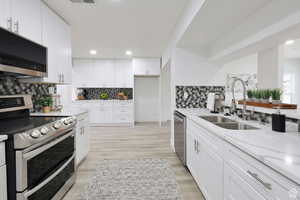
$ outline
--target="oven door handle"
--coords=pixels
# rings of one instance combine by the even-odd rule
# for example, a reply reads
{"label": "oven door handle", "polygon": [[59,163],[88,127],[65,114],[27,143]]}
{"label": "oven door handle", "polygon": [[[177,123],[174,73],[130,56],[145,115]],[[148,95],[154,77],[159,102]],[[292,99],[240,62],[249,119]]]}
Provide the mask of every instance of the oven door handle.
{"label": "oven door handle", "polygon": [[24,196],[24,200],[27,200],[29,196],[30,196],[39,190],[47,184],[56,177],[59,173],[63,171],[70,162],[75,158],[75,154],[73,154],[73,156],[64,163],[63,166],[62,166],[50,176],[42,182],[37,186],[33,188],[34,189],[28,191],[23,194]]}
{"label": "oven door handle", "polygon": [[74,137],[75,130],[74,128],[71,132],[51,142],[38,148],[37,149],[24,154],[23,155],[23,159],[27,160],[26,161],[31,159],[38,155],[39,154],[47,150],[57,144],[69,137]]}

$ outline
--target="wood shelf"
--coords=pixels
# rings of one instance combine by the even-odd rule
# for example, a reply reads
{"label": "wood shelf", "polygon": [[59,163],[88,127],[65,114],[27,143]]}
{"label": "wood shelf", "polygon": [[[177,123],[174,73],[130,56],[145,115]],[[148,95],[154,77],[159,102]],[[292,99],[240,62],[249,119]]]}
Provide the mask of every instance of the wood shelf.
{"label": "wood shelf", "polygon": [[[281,109],[297,109],[297,105],[295,104],[274,104],[270,103],[256,102],[246,101],[246,105],[250,106],[259,107],[274,109],[280,108]],[[238,101],[238,104],[243,105],[244,103],[244,101]]]}

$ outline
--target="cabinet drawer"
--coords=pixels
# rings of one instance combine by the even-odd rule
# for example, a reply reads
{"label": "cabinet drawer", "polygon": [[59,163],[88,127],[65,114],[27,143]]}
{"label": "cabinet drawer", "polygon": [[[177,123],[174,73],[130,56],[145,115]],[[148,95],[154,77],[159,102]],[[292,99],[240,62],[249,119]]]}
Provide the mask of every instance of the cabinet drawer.
{"label": "cabinet drawer", "polygon": [[[276,199],[274,200],[280,199],[284,200],[293,199],[300,199],[300,187],[275,171],[246,154],[233,146],[229,144],[226,144],[225,149],[225,159],[229,166],[242,178],[247,182],[267,199]],[[296,198],[292,198],[293,194],[299,195]]]}
{"label": "cabinet drawer", "polygon": [[5,156],[5,144],[6,143],[2,142],[0,144],[0,166],[6,165],[5,164],[6,162],[5,159],[6,161]]}
{"label": "cabinet drawer", "polygon": [[113,119],[115,123],[131,123],[133,120],[133,116],[130,114],[114,114]]}
{"label": "cabinet drawer", "polygon": [[3,200],[7,200],[7,185],[6,181],[7,177],[6,170],[6,165],[5,165],[1,167],[0,168],[0,178],[1,176],[0,181],[0,199]]}
{"label": "cabinet drawer", "polygon": [[195,137],[201,137],[202,141],[203,139],[207,145],[211,147],[209,148],[216,153],[221,156],[223,155],[223,149],[224,141],[216,136],[215,137],[214,133],[211,133],[207,130],[203,128],[191,120],[188,120],[187,127],[187,129],[191,130],[192,132],[196,134]]}

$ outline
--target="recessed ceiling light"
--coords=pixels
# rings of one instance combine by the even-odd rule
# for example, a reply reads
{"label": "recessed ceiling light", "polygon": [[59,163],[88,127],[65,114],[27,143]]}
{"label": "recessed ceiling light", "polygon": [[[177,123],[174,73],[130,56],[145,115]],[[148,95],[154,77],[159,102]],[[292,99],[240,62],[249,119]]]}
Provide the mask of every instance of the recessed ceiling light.
{"label": "recessed ceiling light", "polygon": [[295,43],[295,41],[293,40],[289,40],[284,43],[287,45],[291,45]]}
{"label": "recessed ceiling light", "polygon": [[131,56],[133,54],[132,51],[128,50],[126,51],[126,55]]}
{"label": "recessed ceiling light", "polygon": [[92,55],[96,55],[97,53],[97,51],[95,50],[91,50],[88,52]]}

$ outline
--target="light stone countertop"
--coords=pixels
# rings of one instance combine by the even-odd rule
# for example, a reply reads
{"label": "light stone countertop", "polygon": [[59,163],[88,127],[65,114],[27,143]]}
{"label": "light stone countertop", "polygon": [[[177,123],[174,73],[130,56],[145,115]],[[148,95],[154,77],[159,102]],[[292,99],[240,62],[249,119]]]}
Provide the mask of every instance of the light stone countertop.
{"label": "light stone countertop", "polygon": [[[297,124],[287,122],[287,133],[282,133],[271,131],[271,125],[264,126],[259,124],[258,122],[250,121],[243,121],[247,124],[261,128],[258,130],[232,130],[224,129],[215,125],[197,116],[202,115],[215,115],[204,109],[175,109],[188,117],[187,118],[192,120],[202,127],[213,133],[217,136],[237,147],[244,152],[261,162],[270,167],[274,170],[300,185],[300,135],[297,131]],[[243,122],[242,120],[231,117],[230,118],[240,122]],[[219,115],[224,115],[220,114],[216,114]]]}
{"label": "light stone countertop", "polygon": [[32,113],[29,115],[34,116],[74,116],[79,115],[85,113],[89,112],[88,111],[87,109],[75,107],[66,107],[68,108],[63,108],[62,110],[58,112],[42,113],[36,112],[38,113]]}
{"label": "light stone countertop", "polygon": [[6,140],[7,140],[7,136],[5,135],[0,135],[0,142],[2,142]]}

